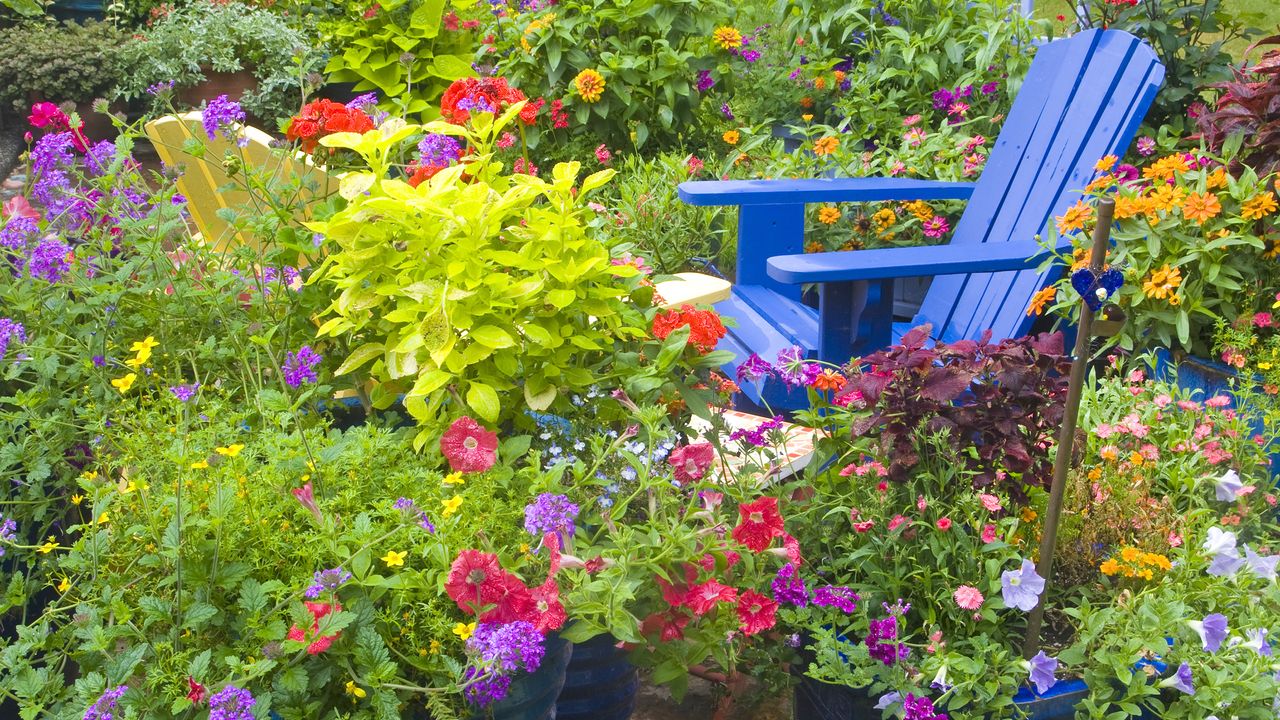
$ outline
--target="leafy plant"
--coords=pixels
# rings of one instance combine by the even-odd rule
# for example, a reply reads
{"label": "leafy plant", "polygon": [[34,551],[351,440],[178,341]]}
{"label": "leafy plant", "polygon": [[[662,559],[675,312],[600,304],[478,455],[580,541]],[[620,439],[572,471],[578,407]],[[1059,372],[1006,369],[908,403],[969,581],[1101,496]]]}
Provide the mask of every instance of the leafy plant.
{"label": "leafy plant", "polygon": [[[1195,119],[1199,136],[1214,153],[1222,152],[1228,138],[1237,134],[1243,137],[1239,152],[1232,159],[1231,171],[1238,171],[1241,164],[1248,165],[1260,175],[1268,175],[1280,171],[1280,49],[1267,52],[1254,66],[1244,69],[1232,68],[1233,80],[1210,85],[1219,92],[1212,109],[1201,112]],[[1280,35],[1257,42],[1253,47],[1280,44]]]}
{"label": "leafy plant", "polygon": [[249,112],[263,119],[290,116],[303,102],[305,76],[318,65],[319,55],[313,42],[274,12],[232,1],[223,3],[200,0],[168,13],[139,39],[129,43],[122,50],[126,71],[117,91],[118,96],[127,99],[144,97],[153,85],[174,82],[178,88],[195,86],[205,81],[207,71],[231,73],[247,70],[252,73],[258,85],[239,99]]}
{"label": "leafy plant", "polygon": [[122,47],[128,43],[129,35],[107,23],[92,21],[81,24],[69,21],[58,23],[46,20],[20,22],[0,30],[0,103],[8,109],[25,109],[33,99],[60,103],[68,101],[84,103],[110,95],[125,75],[126,67]]}
{"label": "leafy plant", "polygon": [[840,395],[850,397],[854,407],[865,407],[870,413],[853,421],[851,429],[854,436],[875,433],[891,462],[888,467],[890,477],[901,482],[922,458],[917,435],[921,428],[944,433],[961,463],[973,473],[973,487],[1004,487],[1014,499],[1025,499],[1024,486],[1047,487],[1051,477],[1051,461],[1040,449],[1051,437],[1063,418],[1068,359],[1063,353],[1062,335],[1054,334],[991,342],[989,331],[981,340],[927,345],[929,325],[909,330],[898,345],[864,357]]}

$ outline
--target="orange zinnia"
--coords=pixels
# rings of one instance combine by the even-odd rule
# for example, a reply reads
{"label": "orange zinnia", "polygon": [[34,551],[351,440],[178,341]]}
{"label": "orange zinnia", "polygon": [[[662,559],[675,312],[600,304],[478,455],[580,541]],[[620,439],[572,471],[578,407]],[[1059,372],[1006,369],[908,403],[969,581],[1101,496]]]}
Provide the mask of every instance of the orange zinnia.
{"label": "orange zinnia", "polygon": [[1043,314],[1044,310],[1056,297],[1057,289],[1053,286],[1049,286],[1037,292],[1032,299],[1026,313],[1029,316],[1033,315],[1038,316]]}
{"label": "orange zinnia", "polygon": [[825,224],[832,224],[839,220],[841,213],[839,209],[831,206],[827,206],[820,208],[818,215],[819,221]]}
{"label": "orange zinnia", "polygon": [[1189,220],[1196,221],[1198,225],[1203,225],[1205,221],[1217,216],[1221,211],[1222,207],[1216,195],[1212,193],[1191,193],[1187,198],[1182,208],[1184,216]]}
{"label": "orange zinnia", "polygon": [[829,368],[824,370],[813,379],[811,386],[814,390],[823,391],[832,390],[837,391],[843,388],[846,383],[845,377],[833,369]]}
{"label": "orange zinnia", "polygon": [[1254,196],[1247,201],[1242,205],[1241,214],[1243,218],[1251,220],[1257,220],[1276,211],[1278,207],[1275,196],[1271,191],[1267,191]]}
{"label": "orange zinnia", "polygon": [[838,139],[831,136],[820,138],[814,142],[813,153],[819,156],[833,154],[838,147],[839,143]]}
{"label": "orange zinnia", "polygon": [[1059,233],[1064,234],[1071,231],[1082,230],[1086,222],[1092,219],[1093,215],[1092,208],[1086,206],[1083,201],[1077,201],[1077,203],[1056,219],[1056,226]]}

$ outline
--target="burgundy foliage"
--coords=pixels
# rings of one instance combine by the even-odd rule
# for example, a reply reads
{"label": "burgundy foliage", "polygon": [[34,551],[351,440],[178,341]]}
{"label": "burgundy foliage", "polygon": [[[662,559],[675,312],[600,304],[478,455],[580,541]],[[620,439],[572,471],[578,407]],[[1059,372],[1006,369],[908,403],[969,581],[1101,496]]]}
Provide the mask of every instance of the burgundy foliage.
{"label": "burgundy foliage", "polygon": [[[1242,133],[1245,139],[1236,161],[1249,165],[1261,176],[1280,170],[1280,48],[1268,52],[1252,67],[1243,70],[1234,69],[1234,80],[1209,86],[1220,93],[1212,111],[1202,113],[1196,119],[1199,135],[1192,139],[1203,138],[1209,148],[1217,153],[1231,134]],[[1254,47],[1262,45],[1280,45],[1280,34],[1255,43]]]}

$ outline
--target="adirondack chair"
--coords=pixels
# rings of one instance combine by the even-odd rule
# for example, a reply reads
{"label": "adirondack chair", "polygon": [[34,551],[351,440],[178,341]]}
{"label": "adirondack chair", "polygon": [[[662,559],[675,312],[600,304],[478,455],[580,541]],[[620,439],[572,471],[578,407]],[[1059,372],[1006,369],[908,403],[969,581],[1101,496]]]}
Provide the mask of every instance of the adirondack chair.
{"label": "adirondack chair", "polygon": [[[931,323],[933,339],[947,341],[976,337],[989,328],[997,339],[1025,334],[1032,323],[1026,312],[1031,296],[1055,278],[1034,269],[1047,255],[1035,240],[1050,220],[1079,199],[1073,194],[1092,179],[1095,161],[1107,154],[1124,154],[1162,81],[1165,71],[1152,50],[1130,34],[1113,30],[1091,30],[1041,46],[977,183],[939,182],[897,178],[850,178],[805,180],[697,181],[680,184],[679,197],[694,205],[739,205],[737,278],[730,297],[715,307],[738,322],[719,347],[734,351],[736,358],[724,368],[732,374],[752,352],[772,361],[780,350],[798,345],[808,358],[840,363],[891,344],[911,327]],[[947,246],[803,254],[805,203],[900,201],[966,199],[969,203]],[[893,324],[892,310],[894,278],[935,276],[917,315],[910,323]],[[788,390],[776,382],[742,385],[751,401],[791,410],[804,404],[804,393]],[[820,284],[818,309],[801,303],[802,285]]]}

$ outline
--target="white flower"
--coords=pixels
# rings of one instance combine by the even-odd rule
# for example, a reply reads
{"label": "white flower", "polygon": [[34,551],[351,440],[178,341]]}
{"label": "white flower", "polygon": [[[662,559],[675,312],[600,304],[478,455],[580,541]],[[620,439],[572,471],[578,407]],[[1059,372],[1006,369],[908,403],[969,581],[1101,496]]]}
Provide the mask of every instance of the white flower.
{"label": "white flower", "polygon": [[1234,532],[1225,531],[1217,527],[1213,527],[1208,530],[1208,535],[1206,540],[1203,545],[1204,550],[1211,555],[1216,555],[1224,553],[1229,554],[1236,554],[1236,548],[1237,538]]}
{"label": "white flower", "polygon": [[1230,502],[1234,502],[1243,486],[1242,482],[1236,471],[1233,469],[1225,472],[1222,477],[1218,479],[1215,487],[1216,497],[1219,501]]}

